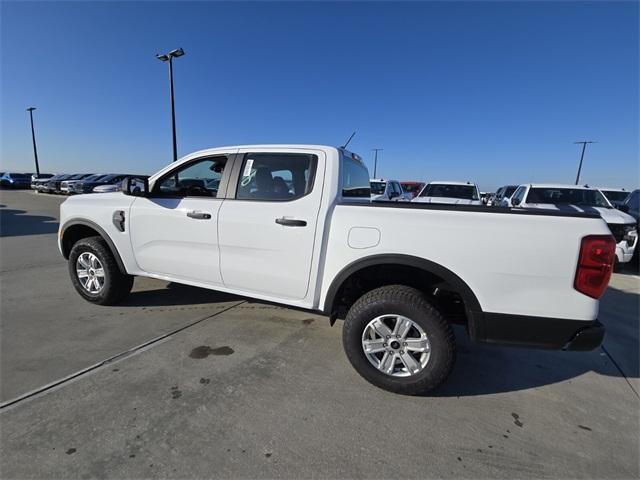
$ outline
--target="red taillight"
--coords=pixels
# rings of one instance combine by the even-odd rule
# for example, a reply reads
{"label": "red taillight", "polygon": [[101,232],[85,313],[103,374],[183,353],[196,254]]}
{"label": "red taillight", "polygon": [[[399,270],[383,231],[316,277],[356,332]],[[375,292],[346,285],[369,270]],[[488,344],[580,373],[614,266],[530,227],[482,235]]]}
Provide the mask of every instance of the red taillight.
{"label": "red taillight", "polygon": [[600,298],[608,286],[615,257],[616,242],[613,236],[609,235],[593,235],[582,238],[580,253],[574,284],[574,288],[584,294],[596,299]]}

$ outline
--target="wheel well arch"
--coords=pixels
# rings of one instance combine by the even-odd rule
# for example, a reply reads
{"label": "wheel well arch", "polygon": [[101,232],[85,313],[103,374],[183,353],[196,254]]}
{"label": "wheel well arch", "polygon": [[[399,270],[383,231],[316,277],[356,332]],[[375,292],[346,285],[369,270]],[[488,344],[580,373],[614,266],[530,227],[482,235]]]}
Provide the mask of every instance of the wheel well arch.
{"label": "wheel well arch", "polygon": [[60,241],[61,251],[64,258],[68,259],[73,246],[81,239],[95,236],[99,236],[104,240],[114,257],[119,268],[122,273],[127,274],[124,264],[112,240],[106,232],[98,225],[93,222],[86,220],[73,220],[64,224],[61,230],[61,236]]}
{"label": "wheel well arch", "polygon": [[332,323],[338,318],[343,318],[351,304],[364,293],[378,287],[393,284],[402,284],[416,288],[432,297],[440,308],[451,308],[447,316],[456,323],[462,323],[472,327],[474,315],[481,315],[482,309],[476,296],[468,285],[455,273],[439,264],[420,257],[398,254],[383,254],[362,258],[348,265],[336,275],[329,288],[325,299],[323,311],[330,316]]}

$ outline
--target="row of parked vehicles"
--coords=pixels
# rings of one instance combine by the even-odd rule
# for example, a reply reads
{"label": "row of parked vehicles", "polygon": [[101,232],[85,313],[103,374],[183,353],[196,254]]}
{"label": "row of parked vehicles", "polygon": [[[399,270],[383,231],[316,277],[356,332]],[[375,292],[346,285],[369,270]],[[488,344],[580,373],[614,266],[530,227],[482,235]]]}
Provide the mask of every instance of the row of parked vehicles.
{"label": "row of parked vehicles", "polygon": [[624,189],[591,187],[587,185],[540,184],[507,185],[499,188],[495,193],[481,192],[475,183],[467,182],[448,182],[440,181],[421,184],[420,188],[408,193],[402,188],[406,184],[418,186],[418,182],[400,182],[393,180],[371,179],[371,201],[410,201],[418,203],[426,203],[460,205],[483,205],[501,207],[536,209],[597,214],[605,220],[616,241],[616,258],[619,263],[626,263],[632,260],[638,241],[638,223],[640,204],[640,190],[629,192]]}
{"label": "row of parked vehicles", "polygon": [[31,188],[42,193],[48,193],[72,195],[72,194],[103,193],[111,192],[120,190],[122,182],[130,174],[59,174],[46,179],[36,179],[31,183]]}
{"label": "row of parked vehicles", "polygon": [[20,189],[26,189],[30,188],[40,193],[45,193],[64,194],[68,195],[86,193],[103,193],[116,191],[120,190],[123,179],[133,175],[127,174],[96,174],[88,173],[66,174],[52,174],[42,173],[38,175],[31,173],[0,172],[0,184],[3,188]]}

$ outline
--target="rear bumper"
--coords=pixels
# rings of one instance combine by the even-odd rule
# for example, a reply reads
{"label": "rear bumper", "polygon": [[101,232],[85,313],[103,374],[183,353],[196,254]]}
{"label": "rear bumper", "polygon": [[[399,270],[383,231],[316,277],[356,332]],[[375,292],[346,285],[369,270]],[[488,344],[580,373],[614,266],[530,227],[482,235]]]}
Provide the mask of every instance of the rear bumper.
{"label": "rear bumper", "polygon": [[605,336],[605,328],[598,320],[588,321],[492,313],[482,312],[474,312],[470,323],[469,330],[472,339],[477,342],[535,348],[560,350],[587,351],[592,350],[600,346]]}

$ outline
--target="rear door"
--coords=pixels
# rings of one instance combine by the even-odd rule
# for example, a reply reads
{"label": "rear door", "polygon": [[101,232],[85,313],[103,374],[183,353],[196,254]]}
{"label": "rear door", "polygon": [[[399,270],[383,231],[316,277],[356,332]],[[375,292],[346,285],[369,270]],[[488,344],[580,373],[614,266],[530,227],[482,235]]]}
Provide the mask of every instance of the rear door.
{"label": "rear door", "polygon": [[259,150],[241,149],[230,182],[226,199],[219,211],[220,263],[223,283],[226,287],[290,299],[303,299],[307,292],[325,172],[326,157],[322,150],[291,149],[283,148],[277,149],[269,148]]}

